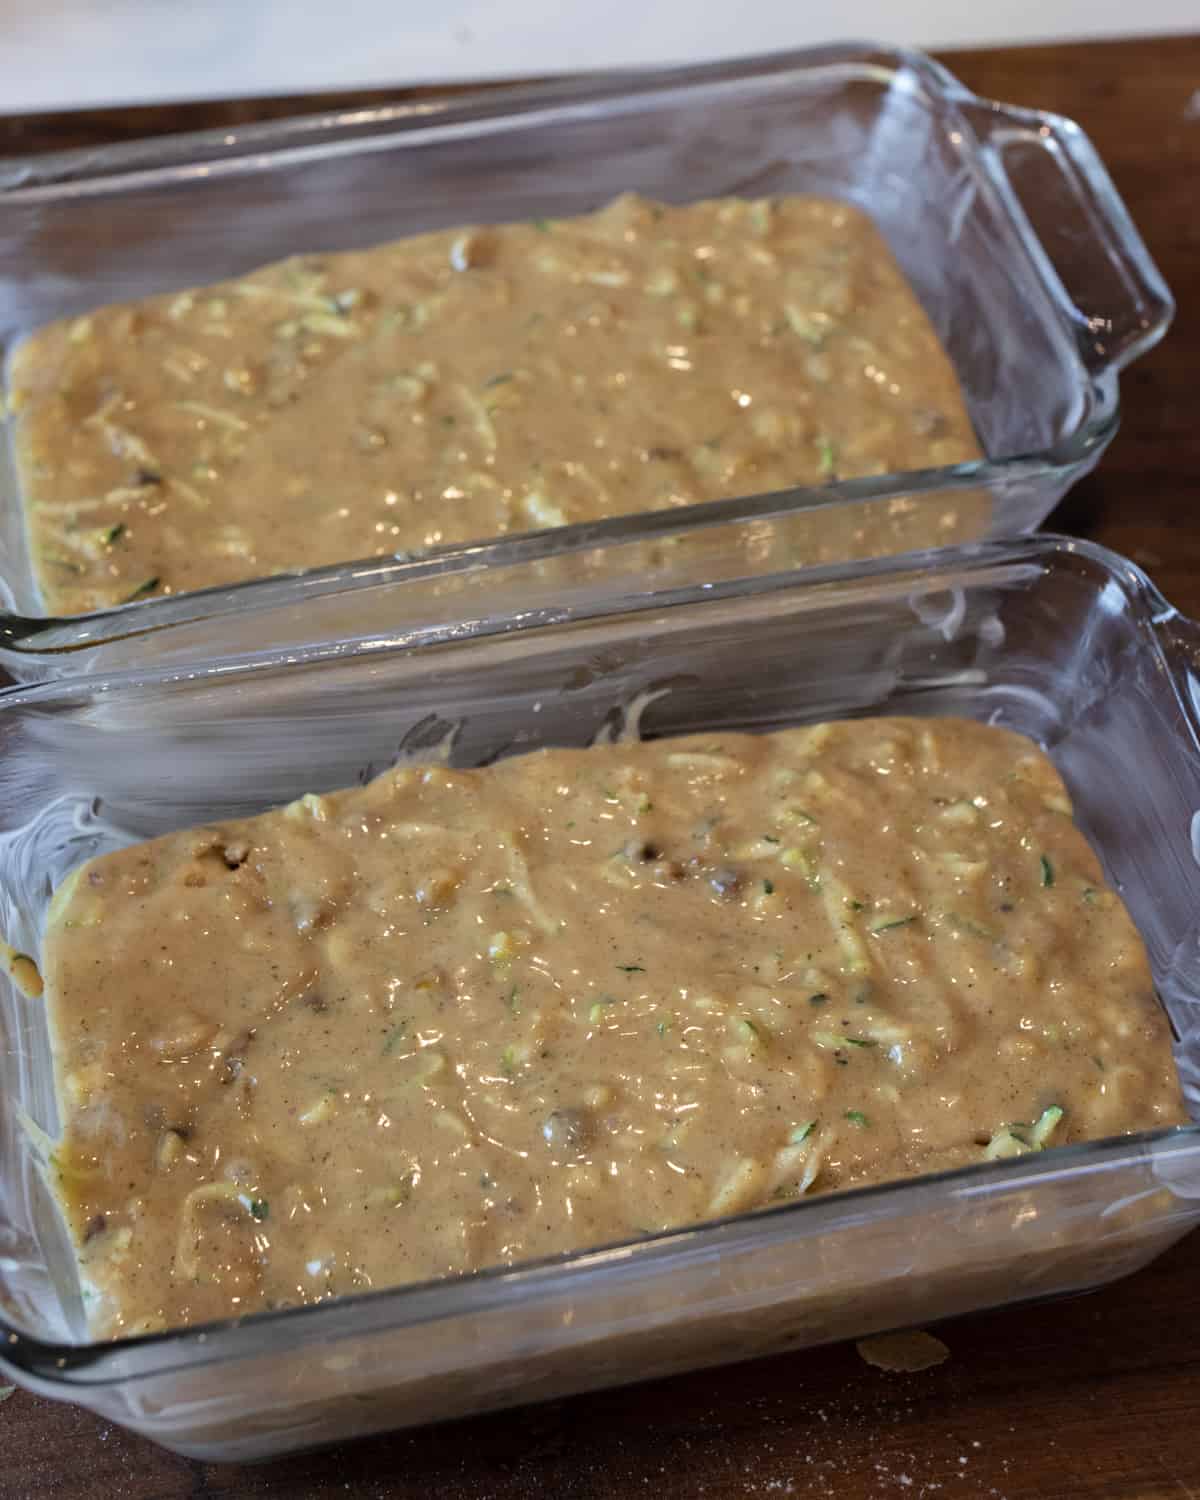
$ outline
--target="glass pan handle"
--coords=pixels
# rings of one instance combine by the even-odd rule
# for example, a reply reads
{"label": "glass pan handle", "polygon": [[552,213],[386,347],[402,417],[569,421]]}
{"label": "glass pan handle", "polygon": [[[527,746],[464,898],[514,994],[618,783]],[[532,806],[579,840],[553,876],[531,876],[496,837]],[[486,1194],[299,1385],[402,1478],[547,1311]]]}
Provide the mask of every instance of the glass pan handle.
{"label": "glass pan handle", "polygon": [[1078,125],[1062,117],[975,100],[962,111],[974,129],[994,183],[1018,224],[1026,231],[1027,246],[1055,302],[1073,330],[1083,362],[1094,373],[1121,368],[1153,347],[1168,329],[1175,310],[1173,299],[1098,154]]}

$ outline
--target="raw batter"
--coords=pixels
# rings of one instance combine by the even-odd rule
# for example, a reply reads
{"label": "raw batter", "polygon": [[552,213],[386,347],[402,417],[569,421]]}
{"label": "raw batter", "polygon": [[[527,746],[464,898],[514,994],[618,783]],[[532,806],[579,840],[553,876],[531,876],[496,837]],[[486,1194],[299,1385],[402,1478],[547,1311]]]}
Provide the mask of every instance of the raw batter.
{"label": "raw batter", "polygon": [[[108,308],[40,330],[16,350],[10,379],[17,462],[37,577],[47,609],[56,615],[323,564],[843,478],[941,466],[980,457],[953,370],[917,300],[868,217],[842,203],[814,198],[726,199],[670,208],[628,194],[587,218],[435,232],[364,251],[294,258],[220,285]],[[871,519],[876,535],[836,537],[827,553],[816,522],[808,561],[895,551],[887,520]],[[904,546],[931,545],[972,535],[969,496],[929,516],[929,535],[904,537]]]}
{"label": "raw batter", "polygon": [[968,721],[869,719],[759,736],[721,734],[514,757],[482,771],[397,768],[362,788],[310,798],[252,820],[169,835],[85,864],[55,896],[43,954],[66,1129],[54,1161],[102,1334],[160,1328],[576,1249],[795,1198],[1185,1120],[1168,1035],[1139,937],[1073,821],[1058,773],[1027,740]]}

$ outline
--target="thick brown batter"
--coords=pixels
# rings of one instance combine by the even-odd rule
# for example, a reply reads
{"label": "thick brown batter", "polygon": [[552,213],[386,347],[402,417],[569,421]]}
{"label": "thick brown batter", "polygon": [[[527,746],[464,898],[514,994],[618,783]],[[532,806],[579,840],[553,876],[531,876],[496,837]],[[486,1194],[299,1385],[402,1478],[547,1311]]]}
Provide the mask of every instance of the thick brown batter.
{"label": "thick brown batter", "polygon": [[1028,741],[972,722],[875,719],[761,736],[726,734],[526,755],[480,771],[408,768],[244,822],[171,835],[86,864],[55,897],[43,955],[66,1129],[54,1161],[102,1334],[157,1328],[541,1256],[821,1192],[1185,1120],[1167,1032],[1139,937],[1074,824],[1058,774]]}
{"label": "thick brown batter", "polygon": [[[9,398],[32,553],[47,609],[65,613],[300,568],[830,480],[939,466],[980,456],[952,368],[912,291],[868,218],[844,204],[823,199],[719,200],[673,208],[627,195],[587,218],[435,232],[366,251],[294,258],[223,285],[108,308],[40,330],[15,352]],[[926,546],[956,537],[956,516],[930,515]],[[871,539],[851,539],[854,555],[872,551]]]}

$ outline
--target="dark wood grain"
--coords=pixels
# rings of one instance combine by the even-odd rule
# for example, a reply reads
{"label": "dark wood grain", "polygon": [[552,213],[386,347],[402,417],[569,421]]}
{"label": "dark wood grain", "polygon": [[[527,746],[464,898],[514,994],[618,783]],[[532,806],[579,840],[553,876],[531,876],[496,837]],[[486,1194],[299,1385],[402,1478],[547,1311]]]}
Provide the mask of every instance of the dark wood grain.
{"label": "dark wood grain", "polygon": [[[161,1500],[345,1496],[427,1500],[616,1500],[652,1494],[659,1500],[750,1496],[1005,1497],[1015,1500],[1168,1500],[1200,1494],[1200,1449],[1195,1416],[1200,1384],[1200,1244],[1193,1236],[1137,1277],[1082,1299],[961,1319],[941,1332],[953,1351],[948,1364],[920,1375],[885,1375],[862,1363],[852,1346],[840,1346],[416,1433],[399,1434],[251,1469],[206,1466],[178,1459],[76,1410],[19,1392],[0,1408],[0,1500],[96,1497]],[[1123,379],[1124,427],[1101,467],[1068,498],[1053,524],[1121,549],[1147,567],[1181,609],[1200,616],[1200,522],[1193,517],[1200,467],[1200,37],[958,53],[946,61],[980,94],[1074,116],[1097,144],[1179,303],[1179,317],[1167,340]],[[12,154],[248,120],[386,97],[343,96],[34,117],[0,122],[0,151]]]}

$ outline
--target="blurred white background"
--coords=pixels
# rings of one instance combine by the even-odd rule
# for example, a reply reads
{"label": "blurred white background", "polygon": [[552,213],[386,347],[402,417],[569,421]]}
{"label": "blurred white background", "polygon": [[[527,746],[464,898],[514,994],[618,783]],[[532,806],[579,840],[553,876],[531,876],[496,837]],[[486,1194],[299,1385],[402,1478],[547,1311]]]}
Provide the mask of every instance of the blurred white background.
{"label": "blurred white background", "polygon": [[422,0],[193,0],[0,0],[0,108],[7,112],[64,107],[516,76],[651,62],[691,61],[802,45],[838,37],[903,42],[927,48],[1195,29],[1200,17],[1196,0],[999,0],[975,5],[963,0],[841,0],[836,8],[793,0],[612,0]]}

